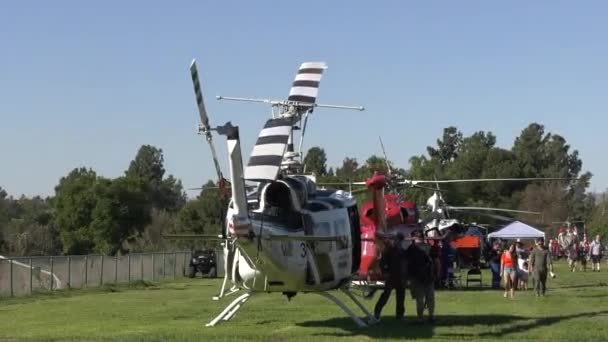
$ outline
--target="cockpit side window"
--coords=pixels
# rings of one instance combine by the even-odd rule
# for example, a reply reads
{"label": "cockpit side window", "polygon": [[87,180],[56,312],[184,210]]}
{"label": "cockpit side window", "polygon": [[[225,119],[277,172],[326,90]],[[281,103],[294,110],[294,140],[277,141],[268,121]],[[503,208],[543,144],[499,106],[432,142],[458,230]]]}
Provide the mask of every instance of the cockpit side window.
{"label": "cockpit side window", "polygon": [[301,206],[305,205],[305,204],[307,200],[307,191],[306,187],[304,183],[296,179],[287,177],[281,180],[285,182],[290,185],[288,186],[294,191],[299,202]]}
{"label": "cockpit side window", "polygon": [[266,187],[265,194],[265,207],[274,207],[279,208],[285,210],[292,210],[292,201],[289,187],[283,183],[279,182],[273,182]]}

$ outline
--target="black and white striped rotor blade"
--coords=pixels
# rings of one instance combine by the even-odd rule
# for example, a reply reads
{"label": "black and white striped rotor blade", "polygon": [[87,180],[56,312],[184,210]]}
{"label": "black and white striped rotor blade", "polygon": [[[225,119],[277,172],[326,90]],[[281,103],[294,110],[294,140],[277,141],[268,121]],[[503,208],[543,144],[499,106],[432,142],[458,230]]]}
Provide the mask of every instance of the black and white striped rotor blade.
{"label": "black and white striped rotor blade", "polygon": [[210,127],[209,121],[206,110],[202,93],[202,89],[199,78],[197,69],[196,60],[193,60],[190,67],[191,75],[197,104],[199,111],[201,122],[204,129],[208,131]]}
{"label": "black and white striped rotor blade", "polygon": [[323,62],[306,62],[301,64],[301,65],[296,76],[289,94],[288,101],[293,101],[305,103],[314,104],[318,95],[319,85],[323,72],[328,66]]}
{"label": "black and white striped rotor blade", "polygon": [[251,181],[259,182],[276,180],[288,142],[292,127],[291,119],[285,118],[269,119],[259,134],[259,135],[245,170],[245,179]]}

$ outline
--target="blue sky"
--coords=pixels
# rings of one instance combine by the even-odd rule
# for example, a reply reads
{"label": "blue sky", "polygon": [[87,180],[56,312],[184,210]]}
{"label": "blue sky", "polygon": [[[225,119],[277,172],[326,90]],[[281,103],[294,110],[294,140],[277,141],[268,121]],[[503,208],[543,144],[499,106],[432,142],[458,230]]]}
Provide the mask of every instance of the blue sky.
{"label": "blue sky", "polygon": [[[601,1],[373,1],[241,1],[97,1],[21,1],[0,3],[0,185],[13,195],[51,195],[60,177],[79,166],[87,166],[108,177],[121,176],[141,144],[152,144],[164,150],[167,172],[181,179],[186,187],[197,186],[214,175],[208,146],[195,132],[198,119],[188,68],[192,57],[197,59],[212,123],[221,124],[229,120],[240,125],[245,159],[269,111],[264,105],[217,102],[215,95],[284,98],[301,61],[326,61],[329,67],[321,84],[319,102],[366,106],[365,112],[316,110],[310,123],[305,146],[323,145],[331,165],[338,165],[345,155],[362,159],[380,151],[377,135],[382,135],[389,157],[405,168],[410,156],[423,153],[440,135],[443,128],[454,124],[466,134],[479,130],[493,131],[501,147],[509,148],[520,131],[531,122],[543,123],[548,131],[563,135],[584,161],[584,169],[594,173],[591,190],[603,190],[608,187],[606,148],[608,70],[607,19],[608,4]],[[227,174],[224,140],[217,136],[217,147]]]}

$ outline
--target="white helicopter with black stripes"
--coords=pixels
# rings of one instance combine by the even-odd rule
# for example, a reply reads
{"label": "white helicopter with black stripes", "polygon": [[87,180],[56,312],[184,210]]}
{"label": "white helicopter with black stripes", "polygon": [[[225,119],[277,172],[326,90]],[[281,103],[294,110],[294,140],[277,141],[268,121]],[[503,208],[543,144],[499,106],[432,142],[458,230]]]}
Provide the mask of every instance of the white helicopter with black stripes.
{"label": "white helicopter with black stripes", "polygon": [[[361,327],[376,321],[372,314],[362,305],[348,289],[351,279],[358,271],[360,260],[360,225],[357,205],[350,193],[339,190],[317,190],[314,176],[301,174],[301,148],[308,116],[317,107],[364,110],[359,107],[316,104],[319,83],[326,65],[318,62],[303,63],[298,70],[287,100],[277,101],[272,100],[223,97],[217,99],[259,102],[271,104],[273,118],[266,121],[261,131],[245,168],[243,167],[238,126],[234,126],[229,122],[222,126],[211,128],[205,107],[196,64],[194,60],[190,68],[201,121],[199,133],[204,134],[210,144],[219,179],[223,180],[212,141],[211,130],[226,136],[229,156],[231,198],[228,205],[223,235],[224,243],[225,278],[218,299],[239,291],[245,292],[231,302],[219,315],[206,325],[213,326],[222,321],[230,320],[253,294],[276,292],[283,293],[290,299],[299,292],[316,293],[334,302]],[[329,290],[341,289],[367,316],[367,322],[363,321]],[[301,125],[300,152],[293,151],[293,135],[297,125]],[[246,193],[246,181],[257,184],[255,191]],[[228,281],[232,287],[226,292]]]}

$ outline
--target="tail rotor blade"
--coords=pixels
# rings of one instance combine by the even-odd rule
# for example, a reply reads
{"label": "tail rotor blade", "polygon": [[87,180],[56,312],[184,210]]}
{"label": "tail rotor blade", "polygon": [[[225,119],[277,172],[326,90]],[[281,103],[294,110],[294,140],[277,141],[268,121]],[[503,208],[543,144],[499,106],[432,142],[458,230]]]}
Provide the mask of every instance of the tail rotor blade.
{"label": "tail rotor blade", "polygon": [[190,69],[196,100],[199,112],[201,123],[200,127],[200,131],[204,134],[209,144],[211,150],[212,156],[218,179],[218,183],[222,181],[223,177],[212,138],[210,125],[209,120],[205,106],[203,97],[202,93],[202,89],[196,64],[196,60],[193,60],[191,64]]}
{"label": "tail rotor blade", "polygon": [[202,128],[206,135],[209,134],[210,136],[210,126],[208,116],[206,110],[202,93],[202,89],[199,78],[197,69],[196,60],[193,60],[190,67],[191,75],[194,88],[195,96],[200,116]]}

